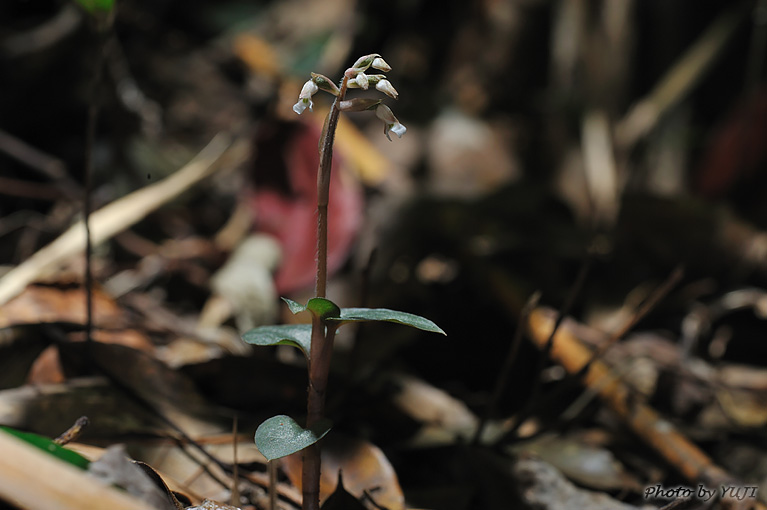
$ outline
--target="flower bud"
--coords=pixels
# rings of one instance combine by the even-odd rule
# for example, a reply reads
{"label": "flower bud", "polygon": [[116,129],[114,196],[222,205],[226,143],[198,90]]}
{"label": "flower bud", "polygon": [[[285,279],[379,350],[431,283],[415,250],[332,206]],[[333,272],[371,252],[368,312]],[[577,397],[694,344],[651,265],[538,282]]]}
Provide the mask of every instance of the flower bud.
{"label": "flower bud", "polygon": [[[371,75],[360,73],[354,79],[349,81],[348,84],[349,88],[361,88],[366,89],[367,87],[361,87],[360,84],[374,85],[376,89],[386,94],[390,97],[397,99],[398,93],[386,78],[386,76],[381,74]],[[366,82],[360,77],[364,76]]]}
{"label": "flower bud", "polygon": [[363,72],[359,72],[355,78],[355,82],[358,87],[364,89],[362,90],[367,90],[369,86],[368,78],[366,74]]}
{"label": "flower bud", "polygon": [[389,81],[385,79],[381,79],[375,85],[376,89],[384,93],[388,96],[394,99],[398,99],[398,93]]}
{"label": "flower bud", "polygon": [[[359,73],[355,78],[348,81],[348,88],[352,89],[356,89],[361,88],[360,83],[366,84],[368,85],[377,83],[377,76],[384,76],[382,75],[368,75],[363,73]],[[358,76],[363,75],[366,81],[364,81]]]}
{"label": "flower bud", "polygon": [[325,76],[320,74],[315,73],[311,73],[312,81],[317,85],[319,89],[330,93],[335,96],[339,95],[340,91],[338,87],[335,83]]}
{"label": "flower bud", "polygon": [[380,58],[380,55],[376,54],[370,54],[359,58],[355,63],[350,69],[359,72],[363,72],[369,68],[376,58]]}
{"label": "flower bud", "polygon": [[391,68],[382,57],[378,56],[373,60],[373,61],[371,65],[373,68],[380,70],[384,72],[388,72],[391,71]]}

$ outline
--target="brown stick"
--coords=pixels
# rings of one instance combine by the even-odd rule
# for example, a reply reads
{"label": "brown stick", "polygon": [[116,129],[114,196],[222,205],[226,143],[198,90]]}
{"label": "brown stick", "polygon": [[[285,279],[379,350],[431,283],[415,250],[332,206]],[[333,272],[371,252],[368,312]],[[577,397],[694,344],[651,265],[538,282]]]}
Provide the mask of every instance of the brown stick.
{"label": "brown stick", "polygon": [[[599,395],[603,401],[642,439],[660,454],[688,480],[695,483],[704,483],[717,487],[733,483],[733,478],[720,467],[716,465],[710,457],[678,431],[672,424],[665,420],[652,408],[636,399],[628,387],[615,377],[603,361],[595,360],[582,377],[583,384]],[[571,374],[576,374],[590,361],[592,354],[565,326],[556,331],[550,355],[552,359],[558,362]],[[539,348],[543,348],[554,326],[553,311],[539,308],[531,312],[528,323],[528,329],[531,339]],[[764,509],[764,505],[755,501],[755,508]]]}
{"label": "brown stick", "polygon": [[63,162],[29,145],[23,141],[0,129],[0,151],[47,177],[62,184],[63,192],[67,194],[71,199],[76,199],[81,195],[79,186],[67,173]]}

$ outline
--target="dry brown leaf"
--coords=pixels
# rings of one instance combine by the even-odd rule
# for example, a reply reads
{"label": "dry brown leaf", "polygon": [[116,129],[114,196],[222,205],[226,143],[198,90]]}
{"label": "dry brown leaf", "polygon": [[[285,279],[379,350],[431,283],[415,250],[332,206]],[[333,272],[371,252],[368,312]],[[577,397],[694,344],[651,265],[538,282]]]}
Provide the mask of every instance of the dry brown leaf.
{"label": "dry brown leaf", "polygon": [[[320,498],[323,502],[336,490],[338,473],[342,469],[344,486],[348,492],[358,498],[366,491],[372,492],[378,504],[391,510],[404,510],[405,506],[404,495],[393,467],[380,449],[367,441],[346,437],[333,433],[323,439],[322,456],[322,470],[320,490]],[[293,484],[300,489],[302,465],[300,452],[281,459],[281,466]]]}
{"label": "dry brown leaf", "polygon": [[189,435],[194,436],[220,432],[222,426],[215,424],[218,414],[215,408],[209,405],[199,392],[193,381],[184,374],[167,366],[158,360],[140,351],[119,345],[94,342],[90,345],[78,342],[59,345],[61,358],[66,368],[76,373],[81,372],[83,363],[89,363],[95,366],[118,385],[129,390],[173,422]]}
{"label": "dry brown leaf", "polygon": [[[520,492],[524,500],[533,507],[548,510],[567,508],[587,508],[593,510],[633,510],[637,507],[619,502],[603,492],[593,492],[577,488],[553,467],[543,461],[530,459],[521,459],[515,463],[513,469],[515,477],[520,485]],[[639,508],[648,509],[655,508],[655,506],[646,505]]]}
{"label": "dry brown leaf", "polygon": [[164,510],[176,510],[176,507],[166,491],[157,486],[153,480],[145,473],[143,469],[132,462],[127,455],[124,445],[112,445],[106,449],[100,458],[89,465],[88,470],[89,474],[106,485],[115,485],[123,488],[129,493],[156,508]]}
{"label": "dry brown leaf", "polygon": [[723,411],[727,418],[742,427],[754,428],[764,426],[767,422],[767,395],[763,393],[757,393],[748,389],[726,388],[721,388],[716,393],[716,397]]}
{"label": "dry brown leaf", "polygon": [[[79,287],[30,286],[21,294],[4,305],[0,311],[0,328],[16,324],[50,322],[63,322],[84,323],[86,318],[85,309],[86,300],[83,288]],[[105,293],[96,288],[92,291],[93,301],[94,323],[99,324],[108,324],[113,327],[121,321],[122,312],[113,300]]]}
{"label": "dry brown leaf", "polygon": [[395,381],[400,387],[400,392],[394,396],[394,404],[409,416],[425,426],[419,439],[419,444],[429,442],[451,442],[460,437],[469,437],[476,429],[478,425],[478,419],[464,403],[442,390],[414,377],[402,374],[395,377]]}
{"label": "dry brown leaf", "polygon": [[642,487],[639,482],[628,473],[625,468],[608,449],[601,446],[587,444],[582,437],[565,437],[543,436],[530,442],[523,443],[519,450],[536,456],[555,467],[571,480],[582,486],[602,490],[627,490],[640,491]]}
{"label": "dry brown leaf", "polygon": [[229,505],[206,499],[199,506],[193,507],[188,508],[187,510],[239,510],[239,508]]}

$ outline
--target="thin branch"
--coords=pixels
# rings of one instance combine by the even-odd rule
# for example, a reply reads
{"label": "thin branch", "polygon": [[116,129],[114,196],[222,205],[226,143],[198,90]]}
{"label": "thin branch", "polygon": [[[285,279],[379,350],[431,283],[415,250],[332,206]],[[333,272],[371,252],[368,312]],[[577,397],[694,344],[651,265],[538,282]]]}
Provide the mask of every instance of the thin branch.
{"label": "thin branch", "polygon": [[[230,503],[231,505],[236,507],[240,506],[239,473],[238,446],[238,416],[235,412],[233,419],[232,429],[233,445],[232,478],[232,483]],[[274,507],[269,510],[276,510]]]}
{"label": "thin branch", "polygon": [[541,374],[552,347],[555,335],[565,317],[569,315],[576,298],[582,289],[587,277],[593,262],[593,253],[589,250],[581,266],[579,272],[570,290],[562,307],[558,311],[554,326],[547,340],[544,345],[542,354],[538,361],[536,373],[538,375],[527,399],[526,404],[516,417],[513,425],[509,431],[497,442],[501,442],[510,437],[516,436],[518,429],[535,411],[541,407],[541,402],[540,397],[542,386]]}
{"label": "thin branch", "polygon": [[110,31],[113,18],[110,15],[108,26],[99,31],[97,35],[98,40],[91,84],[91,97],[88,112],[85,137],[84,162],[83,218],[85,230],[85,269],[84,280],[86,304],[86,313],[85,334],[86,342],[90,342],[92,338],[93,318],[93,297],[92,292],[93,282],[92,259],[92,242],[90,218],[92,207],[92,184],[94,160],[93,156],[99,109],[99,100],[102,78],[102,73],[107,51],[106,43],[107,35]]}
{"label": "thin branch", "polygon": [[[231,138],[224,134],[219,134],[189,163],[172,175],[154,184],[145,187],[115,201],[94,212],[90,217],[91,239],[94,246],[106,240],[141,220],[147,215],[190,188],[212,173],[219,161],[232,144]],[[23,291],[26,286],[37,279],[55,272],[59,265],[81,252],[84,246],[83,222],[81,221],[72,226],[54,241],[34,254],[0,278],[0,306]],[[240,157],[245,158],[244,152]]]}
{"label": "thin branch", "polygon": [[535,292],[529,299],[521,311],[516,329],[505,360],[500,372],[491,400],[486,409],[483,415],[471,442],[476,445],[480,443],[482,435],[489,419],[495,414],[501,397],[508,384],[509,379],[513,365],[516,360],[523,334],[530,312],[537,306],[541,296],[541,292]]}
{"label": "thin branch", "polygon": [[67,195],[61,190],[50,184],[23,180],[5,177],[0,177],[0,194],[17,197],[30,198],[36,200],[55,201]]}
{"label": "thin branch", "polygon": [[[590,358],[577,373],[573,374],[573,378],[582,378],[590,368],[591,365],[602,357],[609,347],[622,338],[660,302],[680,280],[683,274],[682,267],[677,267],[661,285],[657,288],[653,292],[632,315],[626,323],[615,332]],[[561,384],[544,396],[536,400],[537,405],[529,409],[524,409],[518,416],[514,427],[500,440],[503,441],[513,436],[521,424],[534,413],[535,409],[541,409],[550,405],[561,397],[570,389],[570,385]],[[554,336],[550,334],[545,345],[550,348]],[[554,334],[558,330],[561,323],[558,316],[558,321],[555,325]]]}
{"label": "thin branch", "polygon": [[60,160],[30,145],[18,138],[0,129],[0,152],[4,153],[33,170],[55,181],[59,182],[63,192],[70,198],[75,199],[81,196],[81,191],[80,187],[67,173],[65,164]]}
{"label": "thin branch", "polygon": [[672,272],[666,280],[657,288],[653,292],[641,305],[624,325],[611,335],[609,339],[594,352],[590,359],[576,375],[579,377],[583,376],[593,362],[601,358],[609,348],[622,338],[640,321],[659,304],[678,283],[681,279],[684,273],[682,267],[678,265]]}
{"label": "thin branch", "polygon": [[[584,386],[594,389],[604,403],[611,409],[647,444],[657,451],[689,481],[695,483],[703,483],[716,486],[735,483],[733,477],[714,463],[710,457],[678,431],[671,423],[665,420],[653,409],[633,396],[633,392],[624,384],[611,376],[611,369],[603,361],[594,361],[582,378]],[[581,343],[568,328],[560,328],[556,333],[550,358],[561,365],[571,374],[578,374],[591,356],[590,350]],[[547,311],[537,308],[530,315],[528,324],[530,337],[540,349],[544,346],[553,330],[554,322]]]}

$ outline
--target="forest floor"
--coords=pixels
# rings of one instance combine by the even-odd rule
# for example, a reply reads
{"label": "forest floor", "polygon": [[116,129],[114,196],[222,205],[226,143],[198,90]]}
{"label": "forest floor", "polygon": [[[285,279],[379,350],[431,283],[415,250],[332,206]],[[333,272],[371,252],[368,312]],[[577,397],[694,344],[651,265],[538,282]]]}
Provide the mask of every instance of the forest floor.
{"label": "forest floor", "polygon": [[[304,303],[314,295],[317,149],[331,97],[320,91],[300,118],[291,109],[311,71],[336,79],[361,55],[380,52],[393,69],[387,75],[400,97],[385,100],[408,131],[389,141],[373,112],[343,114],[336,137],[330,201],[328,297],[343,307],[390,307],[430,318],[447,336],[385,324],[345,327],[336,340],[326,408],[334,427],[321,443],[324,509],[495,509],[766,508],[767,483],[767,90],[764,84],[767,30],[764,1],[675,4],[627,2],[356,2],[348,0],[118,2],[112,14],[92,14],[82,1],[47,0],[0,5],[0,144],[0,508],[301,508],[301,453],[267,463],[252,439],[260,422],[273,415],[306,416],[306,359],[292,346],[254,347],[241,334],[261,325],[308,323],[309,313],[293,315],[280,297]],[[93,247],[86,247],[85,215]],[[349,92],[373,98],[374,90]]]}

